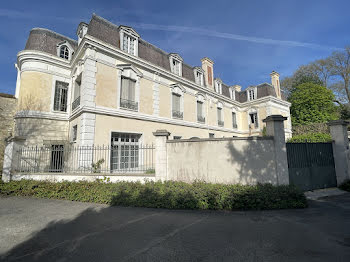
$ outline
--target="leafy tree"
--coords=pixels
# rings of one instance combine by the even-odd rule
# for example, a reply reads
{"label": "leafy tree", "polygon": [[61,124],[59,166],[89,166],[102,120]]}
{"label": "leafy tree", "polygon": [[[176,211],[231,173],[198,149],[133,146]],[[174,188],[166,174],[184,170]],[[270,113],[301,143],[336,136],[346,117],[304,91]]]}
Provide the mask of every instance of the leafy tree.
{"label": "leafy tree", "polygon": [[281,88],[284,93],[288,97],[295,88],[301,84],[310,82],[319,85],[323,85],[323,83],[321,79],[318,74],[318,71],[314,68],[316,68],[313,64],[309,64],[307,65],[303,65],[298,68],[293,74],[291,77],[285,77],[281,82]]}
{"label": "leafy tree", "polygon": [[292,121],[293,125],[301,125],[311,123],[319,123],[326,122],[330,120],[334,120],[338,118],[337,109],[334,103],[334,95],[332,91],[323,86],[314,83],[308,82],[297,86],[292,90],[288,100],[292,103],[291,107],[291,111]]}

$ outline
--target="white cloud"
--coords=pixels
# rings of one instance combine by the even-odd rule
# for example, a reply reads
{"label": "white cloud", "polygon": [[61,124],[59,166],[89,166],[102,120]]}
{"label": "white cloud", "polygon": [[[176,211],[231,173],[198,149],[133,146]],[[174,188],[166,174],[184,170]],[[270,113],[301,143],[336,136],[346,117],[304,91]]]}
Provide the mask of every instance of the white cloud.
{"label": "white cloud", "polygon": [[206,36],[213,37],[222,38],[231,40],[244,41],[255,43],[274,45],[286,46],[295,47],[301,47],[314,49],[331,50],[342,50],[342,48],[333,47],[331,46],[327,46],[311,43],[295,41],[281,40],[265,38],[249,36],[242,35],[229,33],[219,32],[200,28],[192,27],[165,25],[150,24],[140,23],[124,22],[121,24],[126,24],[133,27],[142,29],[146,30],[163,31],[172,31],[176,32],[189,33]]}

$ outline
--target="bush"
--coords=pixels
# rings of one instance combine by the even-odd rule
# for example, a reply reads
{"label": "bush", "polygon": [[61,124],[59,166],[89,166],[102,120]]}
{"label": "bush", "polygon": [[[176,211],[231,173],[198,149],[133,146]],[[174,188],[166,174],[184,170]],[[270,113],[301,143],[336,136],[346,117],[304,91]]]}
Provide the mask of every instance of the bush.
{"label": "bush", "polygon": [[294,136],[287,141],[287,142],[292,143],[303,143],[307,142],[310,143],[327,142],[331,142],[332,140],[331,136],[330,134],[322,133],[307,133],[309,134],[298,135]]}
{"label": "bush", "polygon": [[339,187],[341,189],[345,191],[346,191],[350,192],[350,180],[347,180],[343,182]]}
{"label": "bush", "polygon": [[47,198],[62,199],[76,201],[102,203],[113,205],[143,207],[178,209],[202,209],[225,210],[268,209],[297,208],[305,208],[307,204],[304,194],[295,187],[286,185],[276,186],[269,184],[260,184],[252,186],[248,185],[235,185],[213,184],[202,182],[195,182],[191,184],[180,182],[167,181],[165,182],[129,182],[107,183],[101,180],[94,182],[67,182],[53,183],[42,181],[22,180],[6,183],[0,182],[0,195],[31,196],[42,198]]}

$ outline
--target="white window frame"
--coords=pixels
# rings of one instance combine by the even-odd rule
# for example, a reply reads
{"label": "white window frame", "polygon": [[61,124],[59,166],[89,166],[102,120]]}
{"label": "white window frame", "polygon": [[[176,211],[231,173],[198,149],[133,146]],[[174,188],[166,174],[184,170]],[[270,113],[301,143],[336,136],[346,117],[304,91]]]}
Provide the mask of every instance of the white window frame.
{"label": "white window frame", "polygon": [[[66,61],[70,61],[72,57],[74,49],[73,48],[69,43],[69,42],[65,40],[66,41],[61,42],[56,45],[57,52],[57,56],[62,59]],[[60,57],[60,51],[62,46],[66,46],[68,49],[68,59],[67,59]]]}
{"label": "white window frame", "polygon": [[[140,108],[140,80],[143,76],[143,74],[136,68],[132,65],[128,64],[124,64],[120,65],[117,65],[118,73],[117,102],[117,108],[123,110],[127,110],[132,111],[139,112]],[[123,77],[128,78],[135,81],[135,100],[138,104],[138,106],[137,110],[133,110],[121,107],[120,106],[121,93],[122,79]]]}
{"label": "white window frame", "polygon": [[257,108],[253,108],[247,111],[248,126],[250,130],[251,127],[251,124],[253,124],[251,121],[251,119],[250,115],[252,114],[256,114],[257,118],[257,126],[254,124],[254,128],[251,129],[258,130],[260,127],[259,120],[259,116],[258,112],[259,112]]}
{"label": "white window frame", "polygon": [[[138,56],[138,42],[140,35],[133,29],[129,27],[124,26],[120,26],[119,28],[120,40],[120,50],[121,50],[131,55]],[[128,36],[135,39],[134,44],[134,54],[131,54],[130,51],[130,39],[128,42],[128,49],[127,51],[123,50],[123,43],[124,37],[126,37]]]}
{"label": "white window frame", "polygon": [[235,88],[231,87],[229,87],[230,97],[232,100],[235,100]]}
{"label": "white window frame", "polygon": [[194,73],[195,83],[201,86],[204,86],[204,71],[203,69],[199,67],[195,67],[194,69]]}
{"label": "white window frame", "polygon": [[182,85],[178,84],[174,84],[172,85],[171,86],[171,94],[170,98],[171,112],[171,118],[180,120],[182,120],[176,117],[173,117],[173,94],[180,96],[180,109],[183,115],[182,121],[184,118],[184,95],[186,92],[185,88]]}
{"label": "white window frame", "polygon": [[[257,87],[248,87],[246,93],[247,91],[247,101],[252,101],[257,99]],[[251,93],[254,97],[252,99],[250,96]]]}
{"label": "white window frame", "polygon": [[221,79],[217,79],[219,78],[215,79],[215,91],[220,94],[222,94],[222,83]]}
{"label": "white window frame", "polygon": [[[128,132],[122,131],[112,131],[110,137],[111,148],[113,145],[112,141],[113,135],[113,133],[118,133],[124,135],[135,135],[139,136],[138,141],[139,142],[132,142],[130,141],[125,143],[121,141],[118,142],[120,146],[123,145],[128,145],[128,146],[132,145],[136,145],[139,147],[138,150],[138,166],[133,168],[128,167],[128,168],[121,169],[120,166],[120,161],[121,153],[120,155],[121,148],[118,148],[118,169],[115,171],[112,170],[112,161],[113,160],[109,159],[110,163],[110,170],[114,173],[124,173],[128,171],[133,172],[137,171],[142,164],[143,166],[144,161],[142,153],[142,148],[140,151],[140,146],[142,145],[143,135],[143,133]],[[133,144],[130,143],[135,143]],[[130,161],[129,164],[130,166]]]}
{"label": "white window frame", "polygon": [[[231,113],[232,125],[233,130],[234,129],[238,129],[238,123],[237,118],[238,120],[237,110],[234,108],[233,108]],[[236,127],[233,126],[233,118],[232,117],[234,112],[235,116]]]}
{"label": "white window frame", "polygon": [[[176,54],[173,53],[169,55],[169,59],[171,72],[179,76],[182,76],[182,65],[183,59],[177,54]],[[179,73],[175,73],[173,62],[174,61],[176,61],[177,62],[179,67],[178,72]]]}
{"label": "white window frame", "polygon": [[[224,107],[222,103],[220,102],[218,102],[217,105],[217,111],[216,109],[217,113],[216,111],[217,125],[219,126],[218,110],[219,108],[220,110],[221,120],[223,123],[225,122],[224,119]],[[222,126],[219,127],[224,127],[224,124]]]}
{"label": "white window frame", "polygon": [[[71,101],[72,91],[71,93],[72,87],[72,80],[71,78],[53,75],[52,80],[51,97],[50,112],[53,113],[57,114],[64,115],[70,114],[71,110]],[[54,100],[56,84],[56,81],[68,83],[67,103],[67,108],[66,112],[62,111],[58,111],[54,110]]]}
{"label": "white window frame", "polygon": [[[197,97],[196,102],[196,108],[195,106],[196,114],[196,118],[197,122],[202,123],[200,124],[205,124],[207,120],[206,113],[206,107],[205,103],[206,99],[205,100],[205,95],[200,93],[197,93],[196,96]],[[197,104],[198,102],[202,103],[202,117],[204,117],[204,122],[199,122],[198,119],[198,115]]]}

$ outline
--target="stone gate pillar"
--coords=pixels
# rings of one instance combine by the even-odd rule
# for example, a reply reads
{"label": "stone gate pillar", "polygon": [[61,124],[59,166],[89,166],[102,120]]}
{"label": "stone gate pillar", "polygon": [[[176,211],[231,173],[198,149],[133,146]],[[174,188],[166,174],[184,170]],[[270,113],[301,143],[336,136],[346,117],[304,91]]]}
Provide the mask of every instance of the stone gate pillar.
{"label": "stone gate pillar", "polygon": [[156,180],[160,180],[163,181],[167,179],[167,151],[166,144],[167,140],[170,135],[170,133],[166,130],[156,130],[158,131],[152,133],[155,137],[155,172]]}
{"label": "stone gate pillar", "polygon": [[347,126],[349,122],[342,120],[335,120],[328,123],[333,142],[333,151],[335,167],[337,180],[338,185],[342,184],[345,180],[350,179],[349,156],[349,141],[347,131]]}
{"label": "stone gate pillar", "polygon": [[288,168],[287,155],[285,137],[284,125],[284,121],[288,118],[281,115],[271,115],[262,121],[266,123],[266,130],[267,136],[273,136],[274,142],[274,147],[276,167],[277,183],[278,185],[289,184],[289,177]]}

